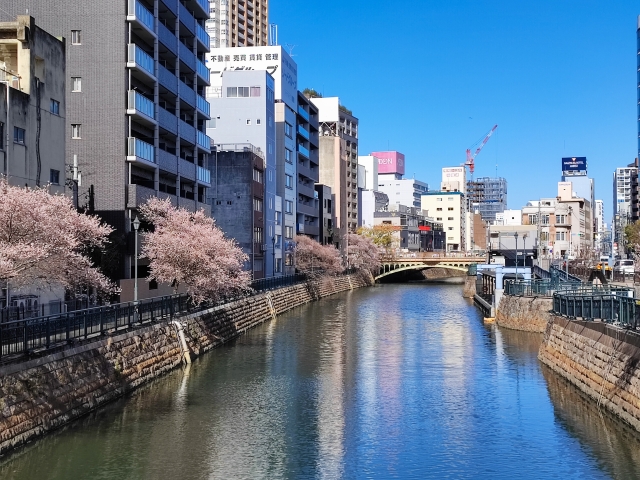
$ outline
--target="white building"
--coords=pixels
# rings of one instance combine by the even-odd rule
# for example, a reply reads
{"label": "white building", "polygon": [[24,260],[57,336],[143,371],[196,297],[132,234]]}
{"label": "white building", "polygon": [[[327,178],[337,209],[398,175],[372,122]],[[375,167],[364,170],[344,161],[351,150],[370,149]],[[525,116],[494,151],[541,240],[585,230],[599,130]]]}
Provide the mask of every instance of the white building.
{"label": "white building", "polygon": [[493,225],[502,226],[514,226],[522,224],[522,210],[511,209],[496,214],[496,220]]}
{"label": "white building", "polygon": [[421,210],[426,211],[425,215],[434,218],[436,222],[442,222],[444,231],[446,236],[446,251],[465,251],[466,247],[466,200],[464,194],[458,191],[439,191],[437,192],[429,192],[422,195],[421,202]]}
{"label": "white building", "polygon": [[421,208],[421,196],[428,192],[428,184],[419,180],[411,179],[403,179],[399,180],[395,179],[389,180],[378,177],[378,190],[388,195],[391,204],[396,204],[410,206],[417,208]]}
{"label": "white building", "polygon": [[595,203],[594,215],[595,223],[595,230],[594,247],[598,252],[603,251],[602,243],[604,239],[604,233],[606,229],[606,224],[604,221],[604,207],[603,200],[596,200]]}

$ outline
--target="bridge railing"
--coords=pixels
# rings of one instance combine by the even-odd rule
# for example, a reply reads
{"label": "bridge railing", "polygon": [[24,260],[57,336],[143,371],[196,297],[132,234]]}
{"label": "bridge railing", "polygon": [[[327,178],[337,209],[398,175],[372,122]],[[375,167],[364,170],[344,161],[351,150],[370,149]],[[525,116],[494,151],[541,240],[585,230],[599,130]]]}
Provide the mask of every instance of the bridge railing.
{"label": "bridge railing", "polygon": [[615,324],[627,328],[636,329],[640,324],[638,316],[640,311],[637,307],[638,300],[634,298],[632,290],[619,287],[599,286],[590,290],[586,288],[574,291],[556,292],[553,296],[553,313],[573,319],[593,320],[598,319],[603,322]]}

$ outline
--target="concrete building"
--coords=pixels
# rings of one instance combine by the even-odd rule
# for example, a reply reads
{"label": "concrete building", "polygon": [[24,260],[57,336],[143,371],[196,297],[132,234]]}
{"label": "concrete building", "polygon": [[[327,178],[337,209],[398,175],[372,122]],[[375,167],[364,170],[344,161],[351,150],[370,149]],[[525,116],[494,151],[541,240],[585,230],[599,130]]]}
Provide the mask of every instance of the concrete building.
{"label": "concrete building", "polygon": [[341,105],[338,96],[327,98],[311,98],[310,100],[319,109],[320,153],[320,183],[330,187],[334,198],[335,225],[333,239],[336,246],[343,248],[347,232],[354,232],[358,227],[358,190],[357,183],[358,149],[358,119],[347,109]]}
{"label": "concrete building", "polygon": [[522,210],[507,209],[504,212],[496,214],[496,220],[492,223],[495,225],[522,225]]}
{"label": "concrete building", "polygon": [[360,204],[359,218],[360,226],[367,227],[372,227],[375,223],[375,212],[383,212],[388,210],[389,206],[389,197],[384,193],[379,191],[369,190],[361,190],[359,193],[359,206]]}
{"label": "concrete building", "polygon": [[359,181],[364,182],[363,189],[373,191],[378,191],[379,163],[380,159],[371,154],[367,156],[358,156],[358,165],[364,167],[365,177],[358,177]]}
{"label": "concrete building", "polygon": [[467,181],[467,197],[469,204],[469,208],[472,213],[477,211],[480,214],[483,221],[492,222],[496,220],[496,215],[505,211],[507,204],[507,180],[501,177],[495,178],[484,177]]}
{"label": "concrete building", "polygon": [[319,180],[319,124],[318,109],[302,93],[298,92],[297,101],[296,152],[295,150],[297,181],[296,230],[297,234],[307,235],[319,242],[320,231],[319,204],[318,194],[315,190],[315,185]]}
{"label": "concrete building", "polygon": [[[264,208],[265,228],[263,243],[266,250],[264,271],[270,274],[283,274],[274,267],[274,263],[283,258],[283,241],[278,248],[273,239],[279,235],[288,240],[293,239],[293,227],[292,214],[284,215],[280,225],[276,224],[276,210],[284,210],[276,204],[276,137],[274,81],[270,74],[263,70],[232,70],[225,73],[213,95],[207,97],[216,113],[207,126],[207,133],[216,143],[216,147],[221,144],[251,145],[261,152],[265,159],[265,201]],[[217,192],[213,187],[208,193],[209,205],[215,204]],[[217,160],[217,153],[215,150],[209,166],[212,172]],[[284,221],[289,216],[289,223]],[[286,230],[285,225],[291,227]],[[212,182],[217,182],[213,177]]]}
{"label": "concrete building", "polygon": [[444,239],[445,235],[442,224],[427,216],[425,212],[414,207],[395,204],[390,204],[387,211],[376,211],[374,214],[374,225],[391,225],[397,228],[394,233],[396,247],[400,250],[406,252],[439,251],[444,250],[445,241]]}
{"label": "concrete building", "polygon": [[268,39],[269,25],[268,21],[269,15],[268,0],[210,0],[210,18],[206,23],[206,29],[211,38],[211,48],[264,46],[268,45]]}
{"label": "concrete building", "polygon": [[[210,214],[210,206],[205,203],[206,189],[210,186],[207,166],[211,140],[204,134],[210,108],[204,97],[205,89],[209,84],[209,71],[205,65],[205,55],[209,50],[209,37],[203,26],[209,17],[208,0],[129,0],[125,3],[103,2],[86,9],[69,0],[33,0],[28,3],[18,0],[5,0],[2,5],[3,13],[23,13],[26,5],[42,27],[53,35],[67,38],[66,127],[66,159],[69,164],[75,156],[82,176],[81,198],[86,199],[86,206],[115,228],[123,247],[112,260],[113,268],[107,274],[119,280],[124,296],[133,289],[133,233],[131,223],[137,207],[152,196],[170,199],[173,204],[192,210],[201,208]],[[144,268],[145,260],[138,263]]]}
{"label": "concrete building", "polygon": [[378,159],[378,177],[379,181],[401,180],[405,173],[405,155],[397,151],[380,151],[378,152],[373,152],[369,155]]}
{"label": "concrete building", "polygon": [[334,244],[333,238],[335,222],[334,209],[334,199],[330,187],[326,185],[316,184],[315,186],[315,190],[318,194],[320,222],[320,231],[319,235],[320,241],[323,245],[327,245]]}
{"label": "concrete building", "polygon": [[604,205],[602,200],[596,200],[593,214],[594,216],[594,247],[597,252],[601,252],[604,251],[603,244],[605,238],[606,225],[604,215]]}
{"label": "concrete building", "polygon": [[36,25],[34,17],[18,16],[16,21],[0,22],[0,152],[3,156],[2,173],[12,185],[35,187],[50,184],[50,193],[64,193],[67,173],[65,166],[65,146],[66,142],[65,125],[66,110],[65,93],[66,70],[65,63],[65,39],[59,40]]}
{"label": "concrete building", "polygon": [[426,211],[426,215],[435,218],[435,222],[442,222],[446,238],[446,251],[466,252],[466,200],[464,194],[459,191],[433,191],[424,194],[422,197],[422,210]]}
{"label": "concrete building", "polygon": [[[227,236],[235,239],[248,257],[246,269],[252,272],[252,279],[259,279],[274,275],[274,271],[266,271],[265,255],[268,253],[265,244],[272,241],[265,236],[265,160],[263,152],[251,145],[232,144],[234,145],[220,145],[216,154],[216,159],[211,168],[213,183],[213,190],[211,210],[217,225]],[[273,269],[275,264],[272,258],[270,264]]]}
{"label": "concrete building", "polygon": [[411,206],[417,208],[421,208],[421,201],[422,195],[426,194],[429,190],[427,183],[413,179],[386,179],[379,175],[378,180],[378,190],[388,195],[390,204],[398,204]]}

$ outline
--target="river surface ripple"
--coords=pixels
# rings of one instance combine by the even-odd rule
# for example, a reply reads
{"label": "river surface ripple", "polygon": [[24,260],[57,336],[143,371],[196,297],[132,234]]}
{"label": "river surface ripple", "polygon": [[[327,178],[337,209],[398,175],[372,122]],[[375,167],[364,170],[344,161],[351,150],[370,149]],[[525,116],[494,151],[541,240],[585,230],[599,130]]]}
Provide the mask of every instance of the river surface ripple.
{"label": "river surface ripple", "polygon": [[188,371],[176,370],[134,394],[0,460],[0,479],[252,479],[485,478],[552,479],[640,478],[640,435],[609,415],[599,412],[596,404],[538,362],[537,353],[542,336],[483,325],[481,315],[461,294],[460,285],[385,285],[339,294],[294,310],[197,360]]}

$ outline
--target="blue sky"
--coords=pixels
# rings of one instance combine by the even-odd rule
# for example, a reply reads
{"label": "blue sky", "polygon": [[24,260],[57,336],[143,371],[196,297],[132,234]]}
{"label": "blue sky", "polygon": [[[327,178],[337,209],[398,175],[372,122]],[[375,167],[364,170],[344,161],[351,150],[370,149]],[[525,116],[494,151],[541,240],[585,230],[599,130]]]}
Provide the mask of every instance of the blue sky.
{"label": "blue sky", "polygon": [[508,208],[520,208],[529,200],[556,195],[562,156],[587,156],[589,175],[596,180],[596,197],[604,200],[608,219],[612,211],[612,175],[615,167],[627,165],[637,156],[636,29],[640,3],[631,1],[545,0],[535,2],[451,0],[432,1],[330,0],[311,2],[296,0],[270,0],[270,22],[279,25],[279,44],[291,49],[298,66],[298,88],[313,87],[325,96],[337,96],[360,119],[360,155],[379,150],[398,150],[406,155],[408,174],[439,188],[441,167],[459,165],[465,161],[465,151],[480,139],[496,123],[499,128],[476,159],[475,177],[497,174],[508,179]]}

